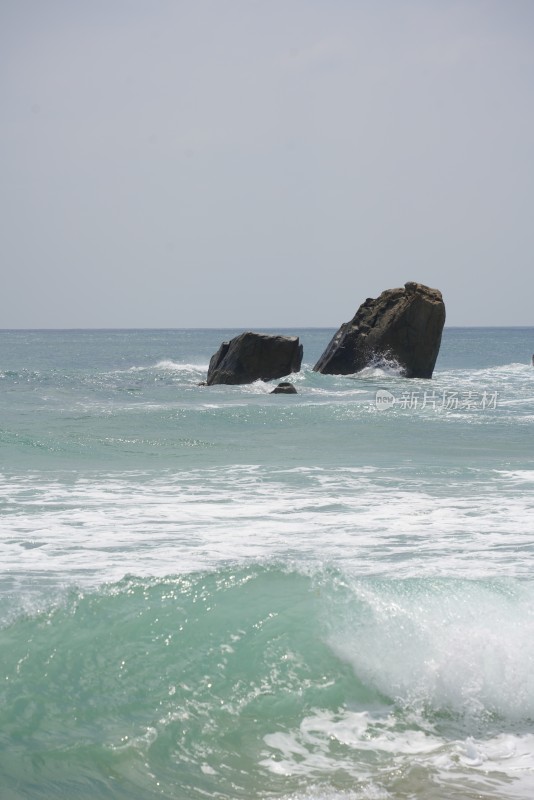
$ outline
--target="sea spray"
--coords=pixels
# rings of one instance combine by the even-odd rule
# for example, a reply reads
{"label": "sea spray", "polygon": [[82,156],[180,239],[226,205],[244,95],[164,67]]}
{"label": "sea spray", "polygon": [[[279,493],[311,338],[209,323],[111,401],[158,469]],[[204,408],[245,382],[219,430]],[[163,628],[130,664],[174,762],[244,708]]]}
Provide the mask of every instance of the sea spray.
{"label": "sea spray", "polygon": [[[0,632],[0,728],[4,741],[18,742],[17,750],[0,756],[0,768],[11,797],[31,796],[31,787],[39,785],[43,796],[112,796],[115,779],[130,797],[202,798],[206,792],[219,797],[286,796],[313,783],[349,792],[356,784],[390,792],[397,779],[388,774],[401,764],[406,787],[421,769],[430,780],[448,781],[446,768],[461,772],[465,785],[477,788],[480,769],[512,779],[534,766],[526,752],[534,741],[532,661],[532,586],[516,582],[400,581],[355,578],[335,571],[296,572],[274,564],[155,580],[128,578],[90,593],[70,593],[58,607],[18,619]],[[496,636],[486,636],[491,623]]]}
{"label": "sea spray", "polygon": [[434,715],[455,713],[469,725],[483,725],[494,719],[534,721],[534,584],[515,581],[460,581],[452,579],[403,580],[355,580],[346,584],[348,595],[342,607],[329,617],[335,619],[329,641],[335,652],[350,664],[362,682],[390,696],[403,708]]}

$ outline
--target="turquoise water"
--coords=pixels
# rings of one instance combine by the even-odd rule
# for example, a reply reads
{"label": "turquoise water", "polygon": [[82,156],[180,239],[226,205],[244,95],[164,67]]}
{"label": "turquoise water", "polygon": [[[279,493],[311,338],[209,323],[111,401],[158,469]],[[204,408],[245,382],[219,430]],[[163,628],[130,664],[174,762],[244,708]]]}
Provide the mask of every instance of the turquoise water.
{"label": "turquoise water", "polygon": [[[446,329],[433,381],[404,380],[395,364],[376,364],[356,376],[322,376],[310,370],[333,332],[315,329],[298,331],[305,348],[302,372],[292,377],[298,396],[270,395],[271,385],[200,387],[211,355],[234,331],[0,331],[0,798],[21,798],[279,798],[297,800],[353,800],[359,798],[530,798],[534,792],[534,645],[533,514],[534,329]],[[376,405],[376,391],[387,392],[394,402],[382,410]]]}

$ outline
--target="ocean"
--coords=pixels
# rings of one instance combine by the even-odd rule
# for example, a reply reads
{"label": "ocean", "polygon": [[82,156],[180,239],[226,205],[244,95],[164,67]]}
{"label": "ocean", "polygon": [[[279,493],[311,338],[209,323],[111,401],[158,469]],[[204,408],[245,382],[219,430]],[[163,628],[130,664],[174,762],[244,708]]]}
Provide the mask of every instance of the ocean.
{"label": "ocean", "polygon": [[377,363],[355,376],[322,376],[311,369],[334,331],[319,329],[280,332],[299,334],[305,350],[302,371],[292,376],[298,395],[270,395],[275,382],[239,386],[198,386],[219,343],[242,331],[209,330],[0,331],[0,800],[156,800],[261,800],[481,800],[534,797],[534,367],[534,328],[446,328],[433,380],[405,380],[393,363]]}

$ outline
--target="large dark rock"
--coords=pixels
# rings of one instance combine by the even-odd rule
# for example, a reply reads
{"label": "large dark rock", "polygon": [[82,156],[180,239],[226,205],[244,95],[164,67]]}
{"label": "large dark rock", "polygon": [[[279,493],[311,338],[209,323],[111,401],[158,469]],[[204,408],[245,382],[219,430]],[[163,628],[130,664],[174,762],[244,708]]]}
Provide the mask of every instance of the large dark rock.
{"label": "large dark rock", "polygon": [[219,349],[211,358],[208,371],[207,384],[245,384],[260,379],[267,381],[279,378],[300,370],[302,360],[303,350],[298,337],[265,334],[246,332],[221,345]]}
{"label": "large dark rock", "polygon": [[315,371],[328,374],[352,374],[381,359],[390,359],[399,363],[408,378],[431,378],[439,350],[445,318],[445,309],[441,292],[418,283],[408,282],[404,287],[384,291],[377,299],[368,298],[360,307],[351,321],[342,325],[314,367]]}

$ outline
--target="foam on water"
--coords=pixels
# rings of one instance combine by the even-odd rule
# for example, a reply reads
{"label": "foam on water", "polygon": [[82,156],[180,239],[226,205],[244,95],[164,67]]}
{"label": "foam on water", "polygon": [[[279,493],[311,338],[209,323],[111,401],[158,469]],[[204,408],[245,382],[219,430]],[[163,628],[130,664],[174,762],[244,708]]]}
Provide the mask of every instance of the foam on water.
{"label": "foam on water", "polygon": [[503,479],[519,485],[528,484],[534,484],[534,470],[514,470],[516,471],[508,470],[496,470],[496,473],[502,477]]}
{"label": "foam on water", "polygon": [[[534,370],[521,360],[530,360],[532,331],[446,330],[434,380],[406,380],[396,365],[374,364],[356,376],[324,376],[311,369],[333,332],[316,330],[302,332],[307,362],[290,379],[298,388],[297,396],[269,395],[276,381],[240,386],[201,386],[209,360],[229,331],[1,332],[0,413],[0,766],[2,799],[203,800],[267,800],[504,800],[534,797],[534,639],[532,437]],[[439,402],[449,392],[467,400],[495,392],[499,401],[491,407]],[[378,410],[375,395],[381,388],[397,398],[393,406]]]}
{"label": "foam on water", "polygon": [[[471,469],[467,474],[455,467],[427,469],[423,476],[418,468],[380,469],[373,467],[326,469],[321,467],[284,469],[249,466],[157,472],[146,471],[118,474],[73,473],[0,475],[0,500],[4,506],[0,522],[0,558],[19,594],[46,591],[50,581],[73,581],[87,586],[121,578],[125,572],[163,576],[174,563],[184,572],[250,559],[303,557],[310,563],[325,561],[356,567],[360,574],[411,576],[461,575],[473,578],[489,575],[529,576],[531,572],[533,497],[523,489],[532,479],[532,472]],[[190,449],[204,446],[191,440]]]}
{"label": "foam on water", "polygon": [[208,368],[208,364],[202,364],[182,363],[176,362],[170,359],[164,359],[152,365],[148,366],[133,366],[128,369],[129,372],[166,371],[180,373],[206,373]]}
{"label": "foam on water", "polygon": [[394,359],[387,359],[382,358],[378,359],[350,377],[352,380],[365,380],[372,379],[372,380],[388,378],[401,378],[404,374],[404,368]]}
{"label": "foam on water", "polygon": [[[94,592],[71,592],[55,607],[15,619],[0,634],[0,740],[17,739],[22,745],[8,756],[0,753],[0,765],[8,798],[26,798],[31,786],[39,786],[43,796],[66,797],[74,792],[81,768],[85,783],[80,796],[145,798],[258,797],[486,797],[528,797],[534,783],[534,684],[532,679],[534,587],[531,583],[362,579],[337,571],[315,569],[304,572],[273,564],[154,580],[129,578]],[[47,692],[36,691],[42,680]]]}
{"label": "foam on water", "polygon": [[429,581],[389,582],[351,582],[349,591],[354,595],[349,605],[344,605],[340,621],[335,623],[329,640],[336,653],[350,663],[361,680],[376,687],[381,693],[395,697],[400,704],[415,710],[431,708],[433,713],[451,711],[474,719],[494,715],[509,720],[534,720],[534,589],[532,585],[514,582],[459,582],[433,579]]}

